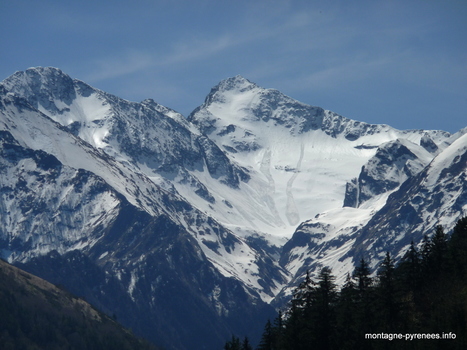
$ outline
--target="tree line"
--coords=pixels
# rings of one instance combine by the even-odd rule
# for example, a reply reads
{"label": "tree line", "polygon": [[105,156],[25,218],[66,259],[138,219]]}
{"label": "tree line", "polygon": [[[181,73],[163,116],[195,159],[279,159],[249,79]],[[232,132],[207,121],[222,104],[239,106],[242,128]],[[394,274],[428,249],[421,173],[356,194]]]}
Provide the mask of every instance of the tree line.
{"label": "tree line", "polygon": [[[451,235],[446,234],[441,226],[437,226],[431,237],[425,236],[419,250],[413,242],[401,260],[396,265],[393,257],[387,252],[374,277],[366,259],[361,259],[352,275],[348,275],[344,284],[338,289],[331,268],[323,267],[314,281],[308,273],[295,290],[286,310],[279,312],[276,319],[267,321],[257,350],[366,349],[467,349],[467,217],[459,220],[456,224]],[[253,350],[246,337],[243,341],[234,336],[224,346],[224,350]]]}

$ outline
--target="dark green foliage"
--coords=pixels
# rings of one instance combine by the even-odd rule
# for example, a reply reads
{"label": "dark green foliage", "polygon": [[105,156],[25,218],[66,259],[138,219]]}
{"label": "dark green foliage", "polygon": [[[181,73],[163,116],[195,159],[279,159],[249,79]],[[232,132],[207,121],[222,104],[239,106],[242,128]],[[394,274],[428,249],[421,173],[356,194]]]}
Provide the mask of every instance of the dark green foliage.
{"label": "dark green foliage", "polygon": [[242,343],[242,350],[253,350],[253,349],[250,343],[248,338],[246,337],[245,337]]}
{"label": "dark green foliage", "polygon": [[227,342],[224,346],[224,350],[253,350],[252,346],[250,344],[248,337],[244,338],[243,342],[241,342],[239,338],[234,336],[232,336],[231,340]]}
{"label": "dark green foliage", "polygon": [[[363,258],[352,275],[348,275],[344,284],[338,293],[330,268],[323,268],[314,283],[308,272],[295,291],[285,316],[281,312],[273,324],[268,320],[258,350],[353,349],[467,349],[467,218],[462,218],[456,225],[451,236],[446,235],[441,226],[436,227],[431,237],[425,236],[420,250],[412,243],[404,256],[396,266],[392,257],[388,252],[380,265],[375,278],[371,278],[371,271],[367,262]],[[425,339],[401,340],[365,339],[365,334],[414,334],[432,334],[442,336],[451,332],[455,335],[455,339]]]}
{"label": "dark green foliage", "polygon": [[397,278],[399,282],[398,288],[402,289],[406,293],[410,292],[413,294],[418,290],[421,283],[420,279],[421,277],[421,256],[414,244],[413,240],[408,250],[400,262],[398,266],[398,271]]}
{"label": "dark green foliage", "polygon": [[367,262],[362,258],[360,262],[360,264],[355,270],[353,276],[356,279],[357,283],[357,288],[359,295],[363,298],[369,290],[372,284],[371,271],[369,267]]}
{"label": "dark green foliage", "polygon": [[259,350],[272,350],[273,348],[274,339],[273,328],[270,320],[268,320],[265,326],[265,327],[260,343],[258,347]]}
{"label": "dark green foliage", "polygon": [[465,217],[457,222],[457,223],[453,230],[449,244],[449,249],[451,261],[453,266],[452,267],[457,273],[459,278],[467,278],[467,217]]}
{"label": "dark green foliage", "polygon": [[310,314],[313,326],[309,328],[313,329],[311,343],[316,347],[323,349],[331,349],[334,347],[336,323],[336,307],[338,295],[336,284],[334,283],[335,279],[331,273],[331,269],[325,267],[319,272],[317,285],[312,292],[312,301],[310,309]]}
{"label": "dark green foliage", "polygon": [[224,347],[224,350],[241,350],[240,339],[232,335],[232,336],[231,340],[226,343]]}
{"label": "dark green foliage", "polygon": [[437,226],[435,232],[430,241],[431,243],[430,247],[431,249],[430,253],[426,257],[425,268],[427,269],[426,273],[433,275],[433,274],[438,276],[446,271],[448,267],[448,241],[447,236],[441,226]]}
{"label": "dark green foliage", "polygon": [[348,349],[349,350],[357,349],[357,343],[358,339],[356,339],[355,334],[357,334],[357,324],[356,320],[357,310],[357,304],[358,292],[355,283],[349,274],[347,277],[345,282],[341,289],[337,303],[336,314],[337,312],[336,328],[336,332],[339,336],[340,340],[340,349],[344,350]]}
{"label": "dark green foliage", "polygon": [[301,282],[294,292],[290,304],[285,331],[285,339],[286,349],[291,349],[304,350],[309,348],[311,344],[313,323],[311,321],[311,310],[313,290],[315,289],[314,283],[311,279],[308,270],[306,276],[303,282]]}
{"label": "dark green foliage", "polygon": [[376,321],[379,328],[383,331],[386,329],[390,329],[393,331],[402,331],[399,326],[397,321],[399,316],[400,308],[399,292],[396,288],[395,268],[393,260],[388,251],[385,258],[382,262],[378,271],[378,287],[375,292],[376,293],[374,302],[376,311],[381,316]]}
{"label": "dark green foliage", "polygon": [[110,318],[94,309],[84,301],[73,297],[65,291],[60,289],[49,283],[12,266],[0,260],[0,349],[23,349],[27,350],[52,349],[78,349],[88,350],[121,349],[125,350],[136,349],[156,349],[153,346],[137,338]]}
{"label": "dark green foliage", "polygon": [[283,311],[279,311],[278,315],[274,321],[273,328],[274,336],[273,340],[273,344],[275,344],[276,348],[281,348],[285,346],[285,327],[284,318],[282,312]]}

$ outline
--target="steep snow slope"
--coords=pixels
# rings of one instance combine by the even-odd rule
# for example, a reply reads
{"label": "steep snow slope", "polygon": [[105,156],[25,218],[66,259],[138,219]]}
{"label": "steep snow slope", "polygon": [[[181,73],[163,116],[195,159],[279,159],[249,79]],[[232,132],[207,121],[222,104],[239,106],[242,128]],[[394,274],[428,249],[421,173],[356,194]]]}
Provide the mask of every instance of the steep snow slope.
{"label": "steep snow slope", "polygon": [[[467,138],[464,129],[451,137],[447,142],[449,146],[442,151],[427,165],[419,164],[424,169],[411,175],[393,176],[403,169],[409,171],[414,165],[409,148],[410,144],[399,144],[398,151],[392,154],[398,155],[397,159],[393,159],[388,163],[387,152],[388,145],[383,145],[380,152],[365,165],[359,178],[359,186],[368,188],[381,189],[389,183],[389,188],[381,194],[375,191],[368,201],[355,208],[346,207],[325,212],[318,215],[313,219],[302,223],[284,247],[280,263],[294,276],[290,285],[279,294],[275,302],[279,304],[289,294],[308,269],[314,277],[319,273],[320,268],[327,266],[331,267],[338,278],[338,283],[343,283],[347,274],[351,274],[361,258],[367,259],[375,270],[387,251],[397,260],[402,257],[412,241],[416,244],[420,244],[425,234],[434,233],[436,225],[442,225],[448,233],[459,219],[467,214]],[[365,182],[363,178],[368,178],[368,174],[373,174],[371,181]],[[419,161],[428,158],[418,157]],[[392,182],[399,176],[399,181]],[[410,150],[415,151],[412,144]]]}
{"label": "steep snow slope", "polygon": [[[360,174],[360,169],[375,155],[380,145],[400,139],[402,143],[420,144],[421,140],[431,140],[434,145],[444,146],[443,141],[450,135],[444,132],[416,130],[412,131],[400,131],[385,125],[372,125],[347,119],[332,112],[298,102],[272,89],[263,89],[239,75],[222,82],[211,91],[205,102],[189,116],[189,120],[211,139],[242,167],[249,170],[251,180],[240,184],[240,190],[236,197],[229,194],[228,200],[237,213],[222,213],[221,222],[239,227],[239,231],[255,230],[281,238],[289,238],[301,221],[307,220],[324,211],[340,208],[343,204],[347,183]],[[421,171],[421,165],[432,159],[433,155],[419,146],[421,161],[412,172]]]}
{"label": "steep snow slope", "polygon": [[88,171],[71,168],[62,164],[57,158],[43,151],[29,149],[20,145],[9,132],[2,130],[0,134],[1,171],[0,176],[1,199],[0,203],[1,247],[1,256],[11,261],[21,261],[56,250],[61,253],[87,246],[92,246],[104,235],[104,228],[116,218],[120,200],[119,195],[99,177]]}

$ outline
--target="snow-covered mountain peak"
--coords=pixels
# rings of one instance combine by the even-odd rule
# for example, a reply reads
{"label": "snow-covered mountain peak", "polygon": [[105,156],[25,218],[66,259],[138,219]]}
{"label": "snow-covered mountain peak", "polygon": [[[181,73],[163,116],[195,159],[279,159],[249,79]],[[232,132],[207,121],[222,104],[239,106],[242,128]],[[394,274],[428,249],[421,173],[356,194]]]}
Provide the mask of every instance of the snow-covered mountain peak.
{"label": "snow-covered mountain peak", "polygon": [[[369,164],[370,177],[378,179],[381,188],[376,191],[368,191],[365,200],[369,200],[375,194],[381,195],[381,201],[388,197],[386,191],[396,189],[404,179],[422,169],[434,156],[438,150],[446,147],[444,142],[450,135],[444,132],[419,130],[401,131],[386,125],[374,125],[349,119],[322,108],[304,104],[273,89],[265,89],[239,76],[223,81],[211,91],[204,103],[187,118],[241,166],[250,170],[251,179],[244,193],[252,193],[252,189],[258,192],[256,200],[242,200],[237,204],[246,203],[251,207],[250,212],[260,219],[254,226],[257,231],[267,232],[276,236],[289,237],[301,221],[306,220],[321,212],[341,207],[345,197],[352,200],[351,207],[360,202],[354,188],[348,184],[352,179],[356,180],[363,166],[380,150],[374,166]],[[388,166],[389,158],[397,161],[398,167]],[[267,207],[251,206],[258,202],[267,202]],[[388,179],[384,169],[390,170]],[[234,221],[238,225],[240,220],[236,217]],[[360,200],[365,199],[362,190]],[[377,175],[370,173],[377,169]],[[345,194],[353,191],[351,196]]]}
{"label": "snow-covered mountain peak", "polygon": [[[46,85],[51,85],[51,83],[55,83],[55,85],[66,85],[72,83],[72,78],[61,70],[61,69],[53,67],[32,67],[22,71],[18,71],[3,81],[3,83],[7,85],[11,84],[20,85],[29,85],[33,91],[35,87],[38,90],[45,90]],[[53,94],[54,90],[55,89],[51,89]],[[40,87],[44,86],[44,88]]]}
{"label": "snow-covered mountain peak", "polygon": [[213,88],[203,104],[190,115],[188,119],[200,127],[201,131],[206,134],[210,134],[215,130],[223,134],[231,133],[232,127],[238,127],[247,132],[256,125],[262,128],[269,128],[281,125],[288,133],[295,134],[304,132],[311,128],[319,128],[324,113],[323,109],[306,105],[291,98],[274,89],[265,89],[240,76],[236,76],[223,81]]}
{"label": "snow-covered mountain peak", "polygon": [[335,139],[342,138],[351,142],[358,140],[362,147],[378,147],[381,143],[400,138],[408,138],[413,142],[420,143],[422,135],[424,146],[436,153],[437,144],[448,137],[448,133],[417,130],[407,131],[399,131],[387,125],[375,125],[349,119],[323,108],[305,104],[294,99],[274,89],[263,88],[240,76],[236,76],[223,81],[213,88],[203,104],[187,118],[221,147],[230,152],[240,152],[256,150],[267,146],[268,140],[275,140],[290,136],[298,137],[316,131],[323,133]]}
{"label": "snow-covered mountain peak", "polygon": [[210,95],[218,93],[233,92],[243,92],[251,90],[259,87],[254,83],[240,75],[236,75],[236,76],[228,78],[223,80],[216,86],[212,89]]}
{"label": "snow-covered mountain peak", "polygon": [[[93,88],[87,84],[81,81],[73,79],[59,69],[51,67],[35,67],[25,71],[17,72],[3,81],[2,84],[10,91],[26,99],[30,105],[64,126],[68,126],[77,135],[79,129],[89,123],[99,124],[99,120],[105,119],[112,114],[105,93]],[[85,140],[98,147],[102,146],[102,139],[103,135],[93,135],[89,140]]]}
{"label": "snow-covered mountain peak", "polygon": [[59,69],[51,67],[37,67],[35,68],[30,68],[25,71],[18,71],[11,76],[5,79],[2,83],[8,90],[18,94],[27,99],[32,106],[38,109],[45,109],[53,113],[60,113],[62,110],[53,103],[60,100],[63,105],[68,106],[76,99],[76,92],[74,88],[73,80]]}

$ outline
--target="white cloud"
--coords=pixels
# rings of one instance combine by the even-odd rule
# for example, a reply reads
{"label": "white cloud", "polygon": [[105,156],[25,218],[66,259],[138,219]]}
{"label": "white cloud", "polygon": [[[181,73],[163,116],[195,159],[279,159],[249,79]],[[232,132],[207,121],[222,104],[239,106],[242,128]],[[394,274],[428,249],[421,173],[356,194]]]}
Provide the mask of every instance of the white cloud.
{"label": "white cloud", "polygon": [[134,73],[148,68],[154,65],[155,61],[152,55],[136,50],[131,50],[124,53],[119,57],[110,57],[102,58],[94,62],[93,66],[97,68],[92,69],[90,74],[84,79],[92,83]]}
{"label": "white cloud", "polygon": [[248,15],[236,23],[234,27],[225,28],[217,33],[209,36],[197,34],[195,29],[192,33],[188,27],[183,37],[169,46],[169,48],[162,52],[150,47],[127,49],[123,48],[121,52],[112,54],[107,57],[102,57],[97,60],[93,60],[92,65],[96,67],[87,77],[88,81],[95,82],[135,73],[149,68],[158,67],[165,69],[169,66],[174,69],[181,64],[186,64],[207,59],[216,60],[216,55],[224,53],[232,49],[238,49],[237,54],[241,53],[241,49],[247,46],[251,47],[257,44],[263,45],[267,42],[278,42],[297,31],[302,30],[310,23],[310,16],[306,13],[293,13],[282,18],[278,22],[274,22],[270,15],[264,14],[263,18],[254,20]]}

